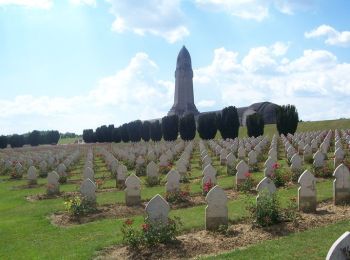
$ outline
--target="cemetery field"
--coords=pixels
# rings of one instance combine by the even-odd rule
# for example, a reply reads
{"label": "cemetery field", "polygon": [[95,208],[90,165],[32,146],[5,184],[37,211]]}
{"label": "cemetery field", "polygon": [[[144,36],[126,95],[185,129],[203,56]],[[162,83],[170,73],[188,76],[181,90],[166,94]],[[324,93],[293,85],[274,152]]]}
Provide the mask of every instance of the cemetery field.
{"label": "cemetery field", "polygon": [[[349,229],[350,209],[348,202],[335,205],[333,182],[344,180],[343,175],[349,176],[350,157],[349,152],[350,130],[335,130],[315,131],[306,129],[305,133],[278,137],[238,138],[234,140],[182,141],[153,143],[119,144],[68,145],[30,148],[6,149],[0,151],[0,259],[114,259],[132,258],[139,259],[162,258],[166,259],[189,258],[213,259],[218,256],[222,259],[325,259],[328,251],[336,239]],[[150,221],[160,210],[162,216],[180,219],[181,223],[178,230],[178,241],[167,246],[159,245],[149,248],[142,246],[139,252],[131,249],[123,241],[122,229],[128,219],[132,220],[131,227],[139,229],[147,215]],[[277,199],[281,216],[278,222],[262,227],[257,224],[256,217],[251,209],[257,206],[256,196],[264,191]],[[80,196],[93,204],[94,209],[77,216],[67,209],[67,202]],[[170,200],[172,191],[181,196],[182,201]],[[350,183],[341,183],[349,188],[345,191],[350,193]]]}

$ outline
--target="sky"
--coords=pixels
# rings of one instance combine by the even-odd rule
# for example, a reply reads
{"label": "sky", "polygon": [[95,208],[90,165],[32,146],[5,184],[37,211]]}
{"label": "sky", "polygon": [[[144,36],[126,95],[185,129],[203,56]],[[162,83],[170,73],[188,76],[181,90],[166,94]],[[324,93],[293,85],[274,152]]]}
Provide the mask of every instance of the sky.
{"label": "sky", "polygon": [[350,1],[344,0],[146,0],[0,0],[0,134],[25,133],[34,130],[47,130],[52,129],[80,134],[85,129],[111,124],[116,126],[138,119],[144,120],[164,117],[173,104],[175,80],[174,76],[177,54],[184,44],[189,51],[192,59],[195,103],[200,112],[219,110],[230,105],[238,107],[247,106],[255,102],[270,101],[280,105],[293,104],[297,107],[300,120],[309,121],[343,118],[350,118],[349,100],[350,96]]}

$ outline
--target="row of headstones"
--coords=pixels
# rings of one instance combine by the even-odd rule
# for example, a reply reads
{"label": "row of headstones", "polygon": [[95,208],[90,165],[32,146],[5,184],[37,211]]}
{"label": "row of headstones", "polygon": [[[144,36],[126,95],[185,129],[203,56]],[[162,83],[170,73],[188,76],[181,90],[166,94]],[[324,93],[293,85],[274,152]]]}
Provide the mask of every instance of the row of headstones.
{"label": "row of headstones", "polygon": [[[227,197],[223,189],[218,186],[214,186],[208,193],[205,199],[207,203],[205,210],[205,226],[207,230],[216,230],[222,225],[228,225],[228,218]],[[160,225],[165,225],[168,223],[170,208],[169,204],[161,195],[157,194],[148,202],[145,208],[145,213],[146,211],[148,221],[155,224]]]}
{"label": "row of headstones", "polygon": [[85,162],[83,170],[83,180],[88,179],[94,181],[94,170],[93,163],[94,159],[93,152],[92,148],[89,148],[87,153]]}
{"label": "row of headstones", "polygon": [[137,165],[140,165],[146,162],[153,161],[159,161],[160,166],[168,166],[173,159],[175,155],[179,153],[183,150],[185,146],[185,142],[181,140],[177,142],[160,142],[153,145],[149,143],[148,144],[142,143],[135,143],[128,146],[124,146],[122,147],[117,145],[113,146],[113,152],[120,160],[124,161],[128,161]]}
{"label": "row of headstones", "polygon": [[[27,172],[27,177],[28,183],[29,185],[33,185],[37,184],[38,175],[38,171],[36,167],[32,165],[33,166],[30,166]],[[69,166],[79,158],[79,151],[76,151],[76,152],[69,156],[65,161],[68,165]],[[67,176],[66,170],[67,168],[64,163],[62,163],[58,165],[56,170],[59,176]]]}
{"label": "row of headstones", "polygon": [[[313,174],[309,170],[305,170],[298,179],[298,183],[300,186],[298,190],[298,210],[305,212],[312,212],[316,211],[317,204],[316,189],[316,179]],[[333,200],[335,205],[346,203],[347,205],[350,201],[350,173],[348,168],[344,164],[340,164],[335,170],[333,174],[335,178],[333,185]],[[267,176],[257,185],[257,190],[261,191],[265,188],[272,194],[277,190],[273,182]]]}

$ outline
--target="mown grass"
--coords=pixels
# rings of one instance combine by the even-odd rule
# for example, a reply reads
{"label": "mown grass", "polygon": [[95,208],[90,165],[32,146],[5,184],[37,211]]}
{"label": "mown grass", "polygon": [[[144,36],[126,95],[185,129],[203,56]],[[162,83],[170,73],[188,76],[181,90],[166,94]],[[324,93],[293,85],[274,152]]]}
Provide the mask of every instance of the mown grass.
{"label": "mown grass", "polygon": [[[124,219],[103,219],[85,224],[68,227],[57,227],[50,224],[49,216],[55,212],[64,211],[63,198],[29,202],[24,198],[29,195],[45,194],[46,179],[39,179],[39,184],[43,184],[42,187],[27,189],[18,189],[18,186],[26,184],[26,180],[9,180],[7,176],[0,176],[0,259],[89,259],[94,257],[99,250],[122,242],[122,235],[120,229]],[[319,259],[324,258],[329,247],[338,236],[348,229],[350,223],[346,221],[298,234],[292,234],[275,241],[268,241],[223,255],[218,258],[227,259],[274,259],[294,259],[298,258]],[[190,208],[172,210],[170,215],[179,217],[184,224],[182,231],[204,229],[204,204]],[[246,208],[248,204],[254,202],[256,196],[241,194],[234,200],[230,200],[228,204],[230,221],[234,222],[250,216]],[[202,170],[199,163],[199,153],[197,147],[190,162],[192,167],[190,189],[192,194],[197,194],[201,192],[200,179],[202,175]],[[115,182],[110,177],[110,173],[102,159],[96,156],[94,164],[95,176],[99,178],[105,177],[106,179],[103,187],[115,187]],[[234,185],[234,176],[227,176],[225,169],[216,158],[212,157],[214,166],[218,172],[218,185],[230,190]],[[97,198],[99,205],[120,203],[124,203],[124,191],[118,191],[98,193]],[[317,182],[317,200],[322,201],[332,198],[332,179]],[[297,185],[287,188],[279,189],[277,193],[282,207],[286,207],[291,199],[297,196]],[[148,200],[158,193],[164,195],[164,185],[152,187],[142,187],[142,200]],[[72,168],[70,180],[77,180],[81,178],[84,157]],[[79,183],[61,185],[61,191],[79,191]],[[261,171],[253,173],[254,180],[259,181],[264,175]],[[135,225],[140,225],[143,219],[143,215],[134,216]],[[348,119],[343,125],[337,123],[335,128],[350,128]],[[285,161],[281,159],[280,164],[284,167],[288,167]],[[322,124],[316,127],[323,127]]]}

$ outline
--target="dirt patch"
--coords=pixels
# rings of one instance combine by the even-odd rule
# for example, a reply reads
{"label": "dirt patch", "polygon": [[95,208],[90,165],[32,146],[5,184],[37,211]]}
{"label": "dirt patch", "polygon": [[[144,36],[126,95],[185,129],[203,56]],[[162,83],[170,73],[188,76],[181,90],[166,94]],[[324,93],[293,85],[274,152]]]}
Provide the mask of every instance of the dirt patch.
{"label": "dirt patch", "polygon": [[276,239],[282,236],[285,236],[291,233],[301,232],[310,229],[324,226],[343,220],[350,218],[350,208],[347,206],[335,206],[330,202],[319,203],[318,211],[313,214],[300,213],[300,218],[296,223],[286,222],[266,228],[253,227],[251,223],[243,222],[229,226],[228,234],[224,235],[219,233],[210,232],[203,230],[182,235],[178,237],[178,243],[171,245],[158,245],[156,250],[152,249],[145,249],[138,251],[132,251],[127,247],[121,245],[108,248],[101,252],[97,259],[180,259],[197,257],[201,255],[215,255],[261,242],[263,240],[267,240]]}
{"label": "dirt patch", "polygon": [[144,214],[145,203],[138,206],[128,207],[124,205],[120,204],[114,204],[97,207],[96,212],[91,213],[85,216],[79,218],[75,218],[70,215],[66,212],[59,212],[54,214],[50,216],[51,224],[58,226],[69,226],[91,222],[107,218],[116,218],[114,219],[132,217],[136,215],[140,215]]}

